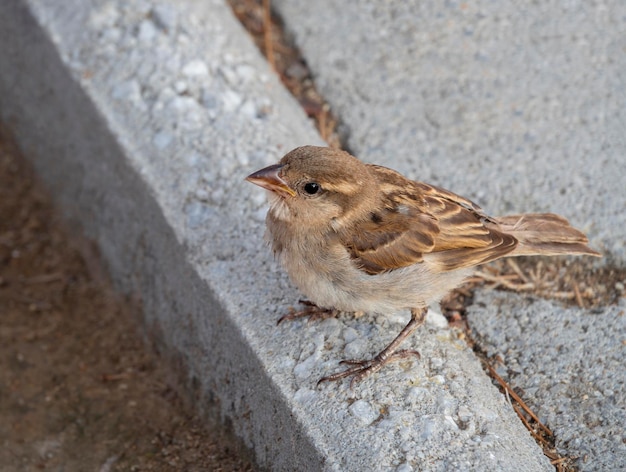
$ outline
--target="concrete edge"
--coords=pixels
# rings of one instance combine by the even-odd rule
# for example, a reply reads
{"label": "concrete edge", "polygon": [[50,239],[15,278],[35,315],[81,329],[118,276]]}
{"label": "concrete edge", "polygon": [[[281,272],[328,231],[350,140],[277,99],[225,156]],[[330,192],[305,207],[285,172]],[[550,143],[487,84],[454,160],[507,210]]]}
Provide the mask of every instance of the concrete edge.
{"label": "concrete edge", "polygon": [[[243,430],[250,433],[242,438],[246,447],[252,449],[260,466],[284,470],[293,469],[322,468],[326,459],[292,415],[291,410],[230,317],[223,315],[226,308],[188,260],[185,245],[178,241],[153,194],[127,157],[136,150],[121,142],[89,94],[68,68],[45,26],[40,24],[28,5],[18,0],[10,0],[0,5],[0,14],[4,38],[11,37],[0,53],[0,70],[12,72],[10,83],[1,81],[0,96],[4,97],[0,108],[1,118],[14,134],[22,150],[34,165],[39,177],[47,185],[72,227],[79,228],[97,244],[117,287],[137,297],[142,304],[147,336],[160,347],[169,327],[161,325],[153,313],[168,312],[176,317],[200,311],[215,319],[212,346],[208,347],[193,336],[188,351],[175,351],[169,342],[161,354],[167,358],[182,383],[180,390],[208,420],[225,422],[240,436]],[[214,362],[216,370],[210,377],[226,380],[220,385],[207,386],[198,376],[193,352],[212,357],[221,349],[225,349]],[[259,406],[271,416],[272,421],[251,417],[251,412]],[[275,448],[277,438],[288,437],[291,447]],[[186,281],[186,291],[179,292],[181,279]],[[225,398],[232,398],[231,405],[224,405]]]}

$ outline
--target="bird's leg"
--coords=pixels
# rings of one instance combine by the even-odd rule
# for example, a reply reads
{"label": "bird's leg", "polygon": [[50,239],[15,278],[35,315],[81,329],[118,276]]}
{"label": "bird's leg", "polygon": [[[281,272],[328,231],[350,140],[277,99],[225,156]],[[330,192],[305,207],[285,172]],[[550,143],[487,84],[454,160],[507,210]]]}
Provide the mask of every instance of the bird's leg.
{"label": "bird's leg", "polygon": [[318,381],[318,386],[321,382],[339,380],[349,376],[354,376],[351,381],[350,385],[351,389],[355,384],[371,374],[378,371],[387,363],[396,360],[408,357],[413,355],[419,358],[421,354],[414,350],[403,350],[397,351],[400,344],[416,330],[419,326],[423,324],[428,308],[411,308],[411,319],[409,322],[392,342],[374,358],[369,360],[345,360],[341,363],[354,366],[344,371],[340,372],[324,377]]}
{"label": "bird's leg", "polygon": [[277,322],[277,325],[287,320],[292,320],[303,317],[308,317],[310,321],[317,320],[321,320],[332,317],[336,317],[340,312],[339,310],[320,307],[310,301],[300,299],[302,300],[297,301],[305,307],[300,310],[291,312],[281,317]]}

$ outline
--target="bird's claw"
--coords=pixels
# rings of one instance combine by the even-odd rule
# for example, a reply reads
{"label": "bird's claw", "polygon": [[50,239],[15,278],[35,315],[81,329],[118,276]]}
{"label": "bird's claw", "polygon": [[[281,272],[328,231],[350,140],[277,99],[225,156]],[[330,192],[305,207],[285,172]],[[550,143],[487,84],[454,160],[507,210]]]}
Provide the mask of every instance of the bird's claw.
{"label": "bird's claw", "polygon": [[309,321],[323,320],[328,318],[335,317],[339,314],[338,310],[320,307],[308,300],[300,300],[297,302],[304,306],[304,308],[298,311],[292,310],[278,319],[277,324],[278,325],[284,321],[298,319],[296,318],[308,317]]}
{"label": "bird's claw", "polygon": [[380,370],[383,366],[392,361],[406,358],[411,356],[415,356],[419,359],[421,357],[418,351],[414,350],[401,350],[384,357],[379,355],[369,360],[362,360],[350,359],[341,361],[340,363],[353,366],[345,370],[321,378],[317,383],[318,387],[322,382],[331,381],[336,381],[350,376],[354,376],[349,384],[351,389],[359,382],[370,375]]}

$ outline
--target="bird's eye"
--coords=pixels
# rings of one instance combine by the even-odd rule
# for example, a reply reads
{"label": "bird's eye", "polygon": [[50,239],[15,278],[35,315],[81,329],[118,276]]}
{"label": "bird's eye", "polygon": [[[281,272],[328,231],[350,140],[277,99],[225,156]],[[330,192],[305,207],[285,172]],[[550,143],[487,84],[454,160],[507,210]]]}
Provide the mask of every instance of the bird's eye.
{"label": "bird's eye", "polygon": [[314,182],[309,182],[305,184],[303,188],[306,193],[310,195],[314,195],[318,193],[321,189],[320,185],[318,183]]}

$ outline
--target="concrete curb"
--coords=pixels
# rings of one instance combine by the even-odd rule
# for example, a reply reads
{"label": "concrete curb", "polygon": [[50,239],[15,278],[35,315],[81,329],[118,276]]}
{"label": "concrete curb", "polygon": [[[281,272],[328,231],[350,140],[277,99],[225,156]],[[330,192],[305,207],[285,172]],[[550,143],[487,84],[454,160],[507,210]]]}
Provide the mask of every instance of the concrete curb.
{"label": "concrete curb", "polygon": [[494,291],[476,294],[475,303],[468,309],[468,320],[476,336],[488,353],[503,359],[503,375],[509,379],[512,387],[524,392],[524,397],[538,416],[554,433],[558,450],[571,457],[578,458],[576,465],[579,471],[626,470],[626,434],[623,429],[626,422],[626,375],[623,368],[623,360],[626,353],[626,299],[622,298],[618,304],[591,310],[563,307],[545,300],[511,296],[505,293]]}
{"label": "concrete curb", "polygon": [[552,467],[482,371],[472,353],[447,330],[431,324],[412,339],[412,347],[419,348],[424,360],[390,367],[351,392],[344,383],[315,388],[316,381],[343,357],[372,355],[399,330],[403,320],[385,318],[333,319],[308,326],[301,321],[277,328],[274,321],[298,298],[262,243],[264,196],[242,181],[247,173],[271,162],[296,145],[321,142],[301,110],[274,77],[226,6],[218,0],[198,2],[100,1],[7,0],[0,5],[0,113],[68,216],[96,241],[119,288],[142,297],[147,332],[179,368],[201,411],[228,419],[262,466],[278,470],[548,470]]}

